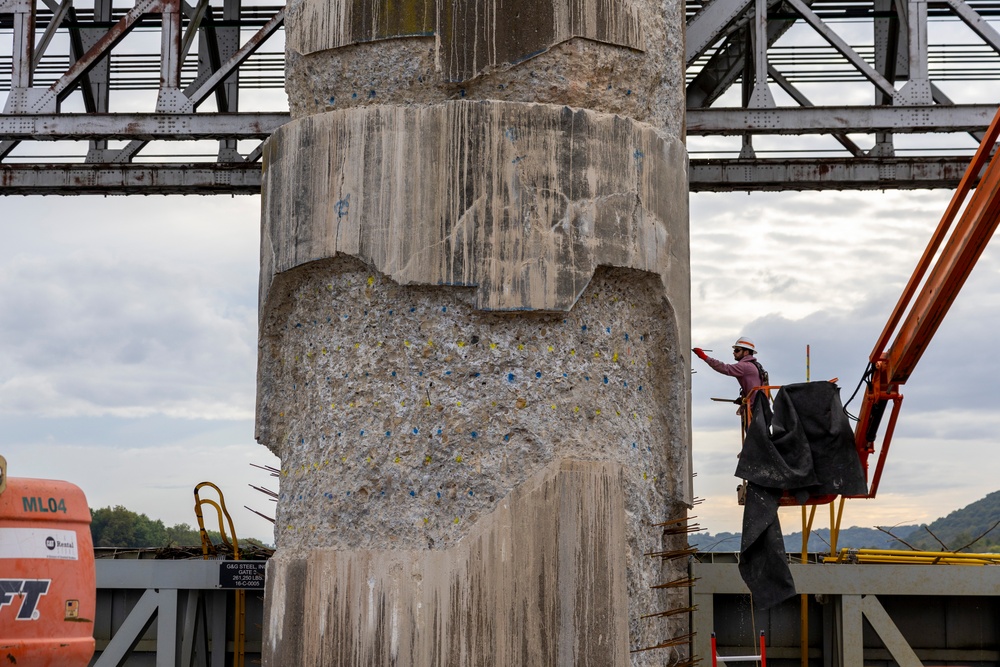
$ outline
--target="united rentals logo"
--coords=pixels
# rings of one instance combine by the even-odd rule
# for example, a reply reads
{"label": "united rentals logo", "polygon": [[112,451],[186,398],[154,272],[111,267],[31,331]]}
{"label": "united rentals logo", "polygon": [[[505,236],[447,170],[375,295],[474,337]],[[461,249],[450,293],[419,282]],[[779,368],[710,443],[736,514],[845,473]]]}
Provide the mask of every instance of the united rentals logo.
{"label": "united rentals logo", "polygon": [[16,617],[19,621],[36,620],[40,617],[37,607],[41,597],[49,592],[51,580],[13,579],[0,579],[0,612],[7,605],[13,606],[15,598],[20,598],[20,603]]}
{"label": "united rentals logo", "polygon": [[56,547],[56,541],[54,537],[50,536],[46,538],[45,543],[46,548],[53,551]]}

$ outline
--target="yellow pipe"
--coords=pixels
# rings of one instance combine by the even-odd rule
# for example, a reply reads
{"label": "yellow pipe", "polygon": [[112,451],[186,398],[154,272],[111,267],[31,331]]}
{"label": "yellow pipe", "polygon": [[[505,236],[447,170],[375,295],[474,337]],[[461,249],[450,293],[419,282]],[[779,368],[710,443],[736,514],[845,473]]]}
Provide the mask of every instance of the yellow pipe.
{"label": "yellow pipe", "polygon": [[202,514],[201,505],[206,504],[212,506],[217,510],[219,523],[221,532],[220,533],[224,542],[228,543],[222,526],[223,518],[222,508],[217,503],[210,499],[198,499],[195,505],[195,511],[199,526],[202,543],[203,557],[208,560],[210,540],[206,531]]}
{"label": "yellow pipe", "polygon": [[982,561],[983,562],[967,561],[954,561],[935,559],[915,559],[901,560],[897,558],[887,557],[876,557],[871,556],[857,559],[857,564],[872,564],[927,565],[971,566],[978,566],[993,565],[997,563]]}
{"label": "yellow pipe", "polygon": [[[801,667],[808,667],[808,595],[800,595],[800,663]],[[816,509],[816,505],[812,505],[807,522],[806,506],[802,506],[802,538],[801,561],[804,565],[808,558],[808,542]]]}
{"label": "yellow pipe", "polygon": [[831,554],[836,553],[839,539],[839,534],[843,513],[845,498],[841,496],[838,508],[836,514],[836,519],[834,522],[834,506],[833,502],[830,503],[831,517],[831,531],[830,535],[831,539],[830,543],[831,547]]}
{"label": "yellow pipe", "polygon": [[861,563],[891,563],[932,564],[977,565],[1000,564],[1000,555],[994,557],[992,554],[964,554],[945,552],[925,552],[915,551],[863,549],[854,551],[847,549],[842,549],[836,557],[824,558],[824,562],[841,563],[849,561]]}
{"label": "yellow pipe", "polygon": [[[996,560],[1000,561],[1000,554],[983,554],[956,552],[949,552],[909,550],[875,549],[859,549],[856,553],[887,555],[917,556],[932,557],[964,558]],[[842,549],[841,553],[846,554],[850,549]]]}

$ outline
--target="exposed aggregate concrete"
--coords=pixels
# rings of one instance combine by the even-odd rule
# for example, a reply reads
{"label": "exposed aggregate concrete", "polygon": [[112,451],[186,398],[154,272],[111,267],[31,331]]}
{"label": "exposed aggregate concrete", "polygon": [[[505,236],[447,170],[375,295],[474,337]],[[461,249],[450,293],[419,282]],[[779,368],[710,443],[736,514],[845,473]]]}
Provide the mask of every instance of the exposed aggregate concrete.
{"label": "exposed aggregate concrete", "polygon": [[683,564],[671,564],[662,572],[658,561],[642,555],[662,549],[661,532],[651,525],[683,514],[687,466],[684,364],[679,361],[674,322],[658,275],[629,270],[601,268],[571,313],[494,313],[475,310],[470,288],[397,285],[352,257],[339,256],[281,274],[272,291],[273,309],[265,314],[261,334],[259,439],[283,459],[275,535],[284,558],[304,558],[312,549],[449,549],[514,489],[552,461],[565,458],[619,462],[624,470],[630,632],[637,644],[660,641],[646,635],[655,628],[638,616],[663,609],[666,596],[649,591],[652,585],[683,576]]}
{"label": "exposed aggregate concrete", "polygon": [[[500,62],[479,68],[475,75],[463,80],[450,80],[443,68],[441,36],[410,36],[342,44],[332,39],[328,48],[321,49],[313,42],[310,53],[297,52],[295,34],[309,29],[309,25],[297,25],[299,1],[291,3],[286,29],[292,35],[286,59],[286,89],[293,118],[328,111],[375,104],[430,104],[459,99],[531,102],[565,105],[625,116],[654,125],[671,136],[684,136],[683,2],[627,2],[630,11],[635,11],[642,30],[638,48],[576,36],[554,42],[522,61]],[[475,44],[455,44],[451,49],[476,49]],[[517,35],[496,35],[496,39],[517,40]]]}
{"label": "exposed aggregate concrete", "polygon": [[282,548],[321,546],[360,548],[393,545],[403,548],[445,548],[465,533],[466,527],[530,474],[556,457],[619,461],[634,471],[632,501],[644,503],[629,510],[656,519],[667,500],[680,500],[686,466],[682,411],[670,412],[671,398],[684,391],[671,347],[673,327],[657,275],[603,268],[571,313],[487,313],[472,308],[469,289],[398,286],[353,259],[340,257],[294,271],[286,305],[267,315],[262,333],[260,380],[272,389],[262,401],[259,438],[283,459],[277,535]]}

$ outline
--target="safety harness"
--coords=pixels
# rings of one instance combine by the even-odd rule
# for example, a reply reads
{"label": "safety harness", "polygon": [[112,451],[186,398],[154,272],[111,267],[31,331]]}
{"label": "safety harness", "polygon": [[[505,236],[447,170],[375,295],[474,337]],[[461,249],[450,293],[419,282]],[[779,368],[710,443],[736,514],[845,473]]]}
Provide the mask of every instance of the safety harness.
{"label": "safety harness", "polygon": [[[762,366],[752,355],[748,360],[748,361],[754,365],[758,371],[760,378],[760,382],[759,386],[764,387],[769,386],[769,379],[767,371]],[[743,395],[743,390],[741,386],[741,398]]]}

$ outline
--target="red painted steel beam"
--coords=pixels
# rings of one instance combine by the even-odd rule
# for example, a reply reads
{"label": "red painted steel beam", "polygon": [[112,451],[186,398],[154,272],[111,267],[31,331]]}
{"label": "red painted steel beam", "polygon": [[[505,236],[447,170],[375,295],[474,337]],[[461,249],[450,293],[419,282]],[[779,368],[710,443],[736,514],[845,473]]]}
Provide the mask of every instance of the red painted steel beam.
{"label": "red painted steel beam", "polygon": [[[949,239],[943,247],[939,258],[902,323],[888,354],[888,376],[892,383],[903,383],[907,380],[971,272],[1000,222],[1000,157],[994,155],[987,165],[978,185],[971,195]],[[985,161],[1000,132],[1000,112],[976,155]],[[975,177],[980,167],[979,160],[974,160],[962,184]],[[961,203],[953,199],[947,215]],[[960,189],[956,194],[963,194]]]}
{"label": "red painted steel beam", "polygon": [[877,429],[888,403],[892,402],[889,424],[882,442],[867,497],[875,497],[902,400],[899,387],[907,381],[1000,223],[1000,153],[994,150],[1000,133],[1000,109],[996,115],[882,332],[870,356],[871,372],[855,433],[855,444],[867,474],[869,456],[873,453]]}

